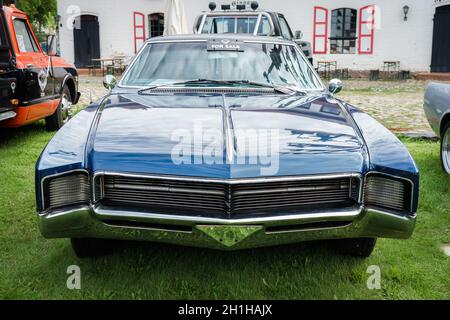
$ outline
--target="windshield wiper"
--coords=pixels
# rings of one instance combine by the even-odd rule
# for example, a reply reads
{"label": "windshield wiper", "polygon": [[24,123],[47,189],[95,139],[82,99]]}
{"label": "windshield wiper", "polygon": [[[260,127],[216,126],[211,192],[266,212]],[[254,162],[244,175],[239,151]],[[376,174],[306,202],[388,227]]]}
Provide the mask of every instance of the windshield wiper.
{"label": "windshield wiper", "polygon": [[201,79],[194,79],[192,80],[182,81],[178,82],[174,82],[157,85],[152,86],[139,90],[137,94],[143,94],[148,91],[154,90],[160,88],[172,86],[194,84],[199,84],[204,83],[224,85],[247,85],[254,86],[271,89],[277,92],[285,94],[301,94],[306,95],[306,92],[298,89],[291,86],[276,86],[272,84],[256,82],[247,80],[223,80]]}
{"label": "windshield wiper", "polygon": [[166,87],[181,85],[195,84],[206,83],[222,84],[225,82],[223,81],[214,80],[206,79],[195,79],[191,80],[181,81],[167,83],[158,85],[154,85],[140,90],[139,89],[138,94],[142,94],[146,92],[146,91],[150,91],[156,89]]}
{"label": "windshield wiper", "polygon": [[277,92],[285,94],[299,94],[306,95],[307,93],[299,88],[287,85],[288,86],[278,86],[273,84],[263,83],[246,80],[237,80],[235,81],[226,81],[227,83],[232,84],[241,84],[255,86],[272,89]]}

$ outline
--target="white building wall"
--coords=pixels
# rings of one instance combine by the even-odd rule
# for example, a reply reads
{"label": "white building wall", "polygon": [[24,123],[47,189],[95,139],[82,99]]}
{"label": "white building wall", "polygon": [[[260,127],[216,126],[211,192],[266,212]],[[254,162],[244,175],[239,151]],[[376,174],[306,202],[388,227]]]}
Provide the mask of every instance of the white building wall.
{"label": "white building wall", "polygon": [[61,26],[59,33],[60,37],[61,55],[69,61],[74,62],[74,45],[72,24],[74,16],[88,14],[94,15],[98,17],[100,28],[100,53],[102,57],[106,57],[118,54],[130,56],[134,55],[134,21],[133,12],[136,11],[148,14],[160,12],[164,12],[165,6],[164,0],[131,0],[127,1],[119,0],[58,0],[58,13],[61,17]]}
{"label": "white building wall", "polygon": [[[304,40],[313,42],[314,16],[314,6],[320,6],[329,9],[329,21],[328,29],[331,30],[331,10],[346,7],[358,10],[367,5],[376,5],[378,27],[375,31],[373,54],[368,55],[354,54],[335,54],[315,55],[315,60],[336,60],[341,68],[345,67],[356,70],[381,69],[384,61],[401,61],[402,68],[414,71],[428,71],[431,63],[434,6],[434,0],[294,0],[259,0],[260,8],[279,12],[285,15],[293,30],[302,30],[304,35]],[[58,0],[58,9],[63,26],[60,31],[61,49],[61,54],[70,61],[74,61],[74,54],[73,31],[66,24],[71,21],[70,17],[75,14],[93,14],[98,16],[100,25],[101,56],[108,56],[116,54],[134,55],[134,47],[133,11],[141,12],[146,15],[157,12],[164,12],[165,0]],[[195,18],[203,11],[207,10],[210,0],[184,0],[189,27],[193,26]],[[408,21],[404,21],[403,8],[406,4],[411,8],[408,17]],[[229,1],[216,1],[219,9],[221,4],[233,2]],[[74,5],[81,9],[76,13]],[[148,34],[148,23],[146,19],[146,29]]]}

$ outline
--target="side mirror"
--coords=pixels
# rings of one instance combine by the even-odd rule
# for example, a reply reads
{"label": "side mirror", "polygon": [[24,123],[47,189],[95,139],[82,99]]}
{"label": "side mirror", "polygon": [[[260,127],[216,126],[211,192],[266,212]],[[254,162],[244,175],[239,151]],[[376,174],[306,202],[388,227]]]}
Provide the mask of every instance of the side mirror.
{"label": "side mirror", "polygon": [[338,79],[331,79],[329,83],[328,89],[331,94],[336,94],[340,92],[342,90],[343,86],[342,81]]}
{"label": "side mirror", "polygon": [[47,45],[46,52],[49,57],[50,56],[56,56],[57,54],[57,45],[56,36],[54,35],[49,35],[47,36],[47,40],[46,47]]}
{"label": "side mirror", "polygon": [[114,89],[117,84],[117,79],[112,75],[106,75],[103,80],[103,84],[104,86],[107,90],[111,90]]}
{"label": "side mirror", "polygon": [[295,34],[295,39],[298,40],[302,39],[303,37],[303,32],[301,31],[296,31]]}

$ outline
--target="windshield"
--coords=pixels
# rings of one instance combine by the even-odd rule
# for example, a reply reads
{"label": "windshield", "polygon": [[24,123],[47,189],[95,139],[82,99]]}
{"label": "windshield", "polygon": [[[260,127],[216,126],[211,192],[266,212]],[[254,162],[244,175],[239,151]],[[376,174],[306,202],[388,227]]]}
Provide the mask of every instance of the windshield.
{"label": "windshield", "polygon": [[121,86],[143,87],[187,81],[195,79],[213,79],[217,81],[243,81],[256,82],[276,86],[290,86],[302,89],[308,89],[319,90],[323,88],[321,83],[308,63],[294,46],[268,43],[239,43],[240,51],[214,51],[208,50],[208,42],[176,42],[172,43],[160,43],[148,44],[141,52],[121,82]]}

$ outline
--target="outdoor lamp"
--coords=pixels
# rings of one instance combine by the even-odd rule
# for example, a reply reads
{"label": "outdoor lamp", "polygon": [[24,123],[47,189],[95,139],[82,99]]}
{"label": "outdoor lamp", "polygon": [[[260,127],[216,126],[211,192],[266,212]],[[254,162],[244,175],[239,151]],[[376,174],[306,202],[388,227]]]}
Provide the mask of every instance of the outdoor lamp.
{"label": "outdoor lamp", "polygon": [[407,5],[406,4],[403,8],[404,16],[404,21],[407,21],[408,19],[407,15],[408,15],[410,7]]}

